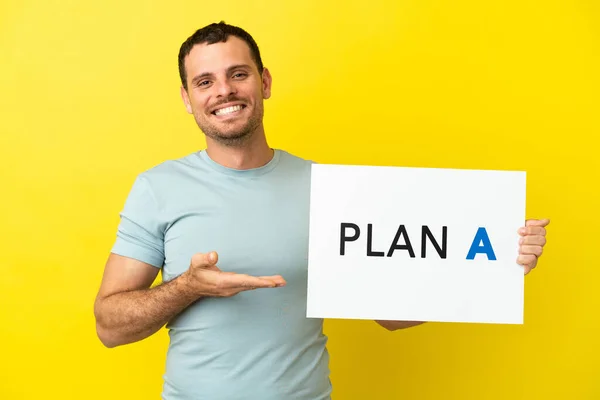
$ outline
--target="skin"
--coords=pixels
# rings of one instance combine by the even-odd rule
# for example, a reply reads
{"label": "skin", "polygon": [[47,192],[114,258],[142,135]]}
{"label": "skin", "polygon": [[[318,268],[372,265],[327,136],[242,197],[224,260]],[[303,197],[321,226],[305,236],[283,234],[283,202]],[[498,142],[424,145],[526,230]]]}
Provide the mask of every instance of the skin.
{"label": "skin", "polygon": [[[274,153],[267,143],[263,122],[264,107],[263,102],[271,96],[272,76],[266,67],[260,74],[244,41],[231,36],[226,42],[195,45],[185,61],[187,76],[187,89],[181,87],[181,96],[187,112],[192,115],[206,137],[208,155],[215,161],[227,167],[237,169],[248,169],[261,167],[271,160]],[[110,254],[106,263],[103,277],[94,307],[98,337],[105,346],[113,347],[142,340],[158,331],[170,320],[194,302],[206,297],[231,297],[245,290],[266,289],[274,290],[287,284],[281,275],[258,277],[222,271],[217,267],[218,253],[212,252],[207,254],[199,253],[194,255],[186,272],[171,281],[151,287],[159,271],[156,267],[131,258]],[[520,250],[517,262],[524,267],[525,275],[536,266],[545,244],[546,226],[550,220],[528,220],[521,232]],[[388,330],[395,330],[420,325],[424,321],[375,321]],[[241,104],[242,110],[221,116],[215,114],[216,110]]]}
{"label": "skin", "polygon": [[[212,45],[196,45],[185,60],[188,90],[181,88],[181,96],[187,111],[194,116],[197,124],[206,136],[208,155],[215,161],[227,167],[238,169],[247,169],[259,167],[269,162],[273,155],[273,150],[268,146],[263,123],[264,106],[263,101],[270,98],[272,80],[269,70],[265,68],[261,76],[251,56],[249,48],[241,39],[231,37],[224,43],[216,43]],[[224,116],[217,116],[212,112],[216,109],[239,104],[243,105],[243,110]]]}

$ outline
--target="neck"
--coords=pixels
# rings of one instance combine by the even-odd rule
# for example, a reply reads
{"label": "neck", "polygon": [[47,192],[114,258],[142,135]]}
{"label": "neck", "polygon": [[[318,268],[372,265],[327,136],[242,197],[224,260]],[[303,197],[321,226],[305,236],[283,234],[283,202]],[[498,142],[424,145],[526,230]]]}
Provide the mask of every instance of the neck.
{"label": "neck", "polygon": [[207,147],[206,151],[209,157],[214,161],[228,168],[241,170],[258,168],[267,164],[273,158],[274,152],[269,146],[267,142],[264,134],[260,135],[253,135],[252,139],[237,146],[228,146],[206,137]]}

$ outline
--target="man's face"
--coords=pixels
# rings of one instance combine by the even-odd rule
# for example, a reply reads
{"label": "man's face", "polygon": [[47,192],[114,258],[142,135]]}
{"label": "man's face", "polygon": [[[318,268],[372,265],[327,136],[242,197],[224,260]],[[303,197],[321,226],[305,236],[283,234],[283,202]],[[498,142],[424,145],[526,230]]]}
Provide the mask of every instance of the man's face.
{"label": "man's face", "polygon": [[181,88],[181,94],[188,112],[193,114],[198,125],[207,137],[227,145],[233,145],[241,143],[262,128],[263,108],[263,99],[270,98],[271,78],[266,68],[261,76],[255,63],[252,58],[248,45],[242,40],[231,35],[226,42],[219,42],[212,45],[202,44],[195,45],[185,60],[188,90]]}

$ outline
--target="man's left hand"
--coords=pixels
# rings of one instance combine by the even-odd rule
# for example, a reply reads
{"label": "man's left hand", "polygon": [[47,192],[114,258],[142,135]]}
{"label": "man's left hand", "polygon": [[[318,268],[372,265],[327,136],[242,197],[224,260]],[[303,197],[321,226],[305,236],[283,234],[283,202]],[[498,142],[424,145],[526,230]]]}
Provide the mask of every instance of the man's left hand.
{"label": "man's left hand", "polygon": [[525,226],[520,228],[518,232],[521,237],[519,240],[519,255],[516,262],[524,267],[524,274],[527,275],[532,269],[536,267],[539,257],[543,254],[543,249],[546,243],[546,226],[550,223],[549,219],[530,219],[526,221]]}

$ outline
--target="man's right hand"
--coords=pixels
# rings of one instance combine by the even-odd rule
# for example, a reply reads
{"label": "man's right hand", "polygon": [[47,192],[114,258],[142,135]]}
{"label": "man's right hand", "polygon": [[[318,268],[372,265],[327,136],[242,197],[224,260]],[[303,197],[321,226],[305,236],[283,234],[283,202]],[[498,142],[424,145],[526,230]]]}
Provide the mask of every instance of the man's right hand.
{"label": "man's right hand", "polygon": [[242,291],[260,288],[271,288],[284,286],[287,282],[279,275],[258,277],[221,271],[216,265],[218,256],[216,252],[205,254],[197,254],[192,257],[190,268],[177,278],[151,287],[159,271],[157,267],[133,258],[111,253],[107,261],[101,285],[94,306],[98,336],[105,346],[113,347],[142,340],[156,332],[192,303],[203,297],[231,297]]}
{"label": "man's right hand", "polygon": [[232,272],[223,272],[216,266],[218,259],[218,255],[215,251],[208,253],[198,253],[193,256],[189,268],[181,277],[189,288],[200,297],[231,297],[243,291],[252,290],[259,288],[273,288],[285,286],[286,282],[281,275],[255,277],[244,274],[240,274]]}

